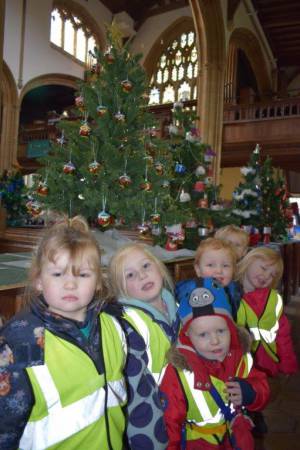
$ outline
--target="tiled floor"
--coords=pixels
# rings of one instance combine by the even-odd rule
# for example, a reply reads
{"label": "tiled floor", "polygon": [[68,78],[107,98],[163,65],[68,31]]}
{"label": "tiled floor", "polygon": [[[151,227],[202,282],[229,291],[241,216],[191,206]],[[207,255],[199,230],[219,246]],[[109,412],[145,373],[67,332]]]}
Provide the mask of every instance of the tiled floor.
{"label": "tiled floor", "polygon": [[[281,376],[278,379],[270,381],[272,392],[272,396],[271,401],[264,412],[265,419],[268,426],[268,433],[262,438],[256,440],[256,450],[300,450],[300,373],[288,378]],[[300,362],[300,295],[293,298],[286,307],[286,313],[291,323],[294,345]]]}

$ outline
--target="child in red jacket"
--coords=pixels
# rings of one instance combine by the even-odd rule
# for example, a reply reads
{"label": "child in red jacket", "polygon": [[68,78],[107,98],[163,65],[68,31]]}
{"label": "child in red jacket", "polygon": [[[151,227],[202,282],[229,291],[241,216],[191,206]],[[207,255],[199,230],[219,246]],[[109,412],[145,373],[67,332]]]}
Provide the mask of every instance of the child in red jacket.
{"label": "child in red jacket", "polygon": [[[182,327],[177,345],[169,354],[169,362],[161,386],[165,399],[165,417],[169,438],[168,450],[179,450],[183,448],[190,450],[198,449],[205,450],[229,450],[233,449],[254,450],[254,442],[251,432],[252,422],[245,414],[245,407],[250,410],[259,410],[265,406],[269,397],[269,388],[265,374],[252,367],[252,356],[243,347],[241,337],[232,319],[229,306],[222,292],[224,288],[219,287],[220,292],[209,288],[211,279],[200,279],[201,284],[188,295],[184,294],[180,300],[179,315],[182,321]],[[242,333],[246,341],[249,337],[248,333]]]}
{"label": "child in red jacket", "polygon": [[243,259],[238,266],[237,278],[242,285],[243,295],[238,311],[237,319],[237,323],[248,328],[253,336],[252,350],[254,357],[254,362],[256,367],[263,371],[269,376],[274,376],[279,373],[292,374],[298,370],[298,365],[292,342],[289,322],[283,311],[283,302],[281,297],[276,288],[281,278],[283,271],[283,263],[280,254],[276,251],[267,247],[260,247],[252,249]]}

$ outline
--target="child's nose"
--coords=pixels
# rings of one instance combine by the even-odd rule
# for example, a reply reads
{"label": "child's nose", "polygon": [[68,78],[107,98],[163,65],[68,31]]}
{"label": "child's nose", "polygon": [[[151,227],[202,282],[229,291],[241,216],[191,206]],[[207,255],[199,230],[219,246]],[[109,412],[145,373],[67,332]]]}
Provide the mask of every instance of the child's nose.
{"label": "child's nose", "polygon": [[215,333],[214,332],[211,336],[211,337],[210,341],[212,345],[217,345],[219,342],[219,338],[217,334]]}
{"label": "child's nose", "polygon": [[65,279],[64,286],[65,288],[72,289],[76,287],[77,283],[76,277],[75,277],[72,275],[67,275]]}

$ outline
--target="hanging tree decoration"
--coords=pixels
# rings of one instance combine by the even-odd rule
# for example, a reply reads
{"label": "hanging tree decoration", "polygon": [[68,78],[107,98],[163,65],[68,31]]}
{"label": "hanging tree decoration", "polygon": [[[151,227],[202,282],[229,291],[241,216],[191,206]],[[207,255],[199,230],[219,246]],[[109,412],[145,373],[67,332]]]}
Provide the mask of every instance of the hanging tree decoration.
{"label": "hanging tree decoration", "polygon": [[65,164],[64,164],[63,168],[63,172],[66,174],[72,174],[74,173],[76,169],[74,164],[73,164],[71,159],[72,155],[72,151],[70,148],[70,157],[69,161]]}
{"label": "hanging tree decoration", "polygon": [[160,221],[161,217],[159,213],[157,211],[157,197],[155,197],[154,206],[154,211],[151,215],[150,218],[152,225],[157,225]]}
{"label": "hanging tree decoration", "polygon": [[128,176],[126,172],[127,164],[127,159],[125,156],[124,167],[124,171],[123,175],[120,176],[118,182],[119,180],[119,183],[120,187],[124,189],[132,184],[132,180],[130,176]]}
{"label": "hanging tree decoration", "polygon": [[88,114],[85,110],[84,115],[84,120],[82,125],[80,126],[79,131],[80,136],[84,137],[88,137],[90,135],[91,131],[91,129],[89,125],[88,124]]}
{"label": "hanging tree decoration", "polygon": [[150,229],[149,225],[145,222],[145,208],[143,208],[142,211],[142,220],[141,224],[137,225],[137,229],[139,232],[141,237],[145,236],[149,231]]}
{"label": "hanging tree decoration", "polygon": [[104,194],[102,197],[102,211],[99,212],[97,219],[98,224],[103,227],[107,227],[111,222],[111,216],[106,210],[106,197]]}
{"label": "hanging tree decoration", "polygon": [[44,181],[40,181],[38,185],[37,191],[38,195],[39,195],[43,197],[47,196],[49,192],[49,188],[47,183],[48,175],[46,172],[46,176]]}
{"label": "hanging tree decoration", "polygon": [[102,167],[102,166],[96,159],[95,141],[93,138],[92,143],[92,151],[94,158],[93,162],[90,163],[88,167],[88,171],[92,174],[94,175],[98,174]]}
{"label": "hanging tree decoration", "polygon": [[102,98],[100,93],[98,90],[97,94],[98,100],[98,105],[96,109],[97,115],[98,117],[102,117],[106,114],[108,110],[106,106],[102,104]]}
{"label": "hanging tree decoration", "polygon": [[144,182],[140,184],[140,189],[147,192],[151,192],[152,188],[152,184],[151,183],[148,179],[148,167],[146,162],[145,171],[145,175]]}

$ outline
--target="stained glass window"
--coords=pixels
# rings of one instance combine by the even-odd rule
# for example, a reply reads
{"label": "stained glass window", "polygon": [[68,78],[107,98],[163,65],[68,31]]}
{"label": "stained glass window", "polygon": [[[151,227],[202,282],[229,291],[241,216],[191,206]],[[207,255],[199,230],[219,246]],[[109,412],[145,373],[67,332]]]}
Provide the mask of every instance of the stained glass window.
{"label": "stained glass window", "polygon": [[89,26],[85,24],[85,20],[64,7],[56,6],[52,11],[51,15],[50,38],[51,43],[63,49],[67,53],[71,55],[80,61],[86,64],[90,62],[89,50],[93,51],[93,50],[96,45],[96,38]]}
{"label": "stained glass window", "polygon": [[195,31],[183,32],[163,49],[157,61],[154,73],[151,75],[149,104],[161,104],[173,102],[181,99],[190,100],[195,100],[197,94],[196,83],[198,72],[198,57],[196,43]]}

